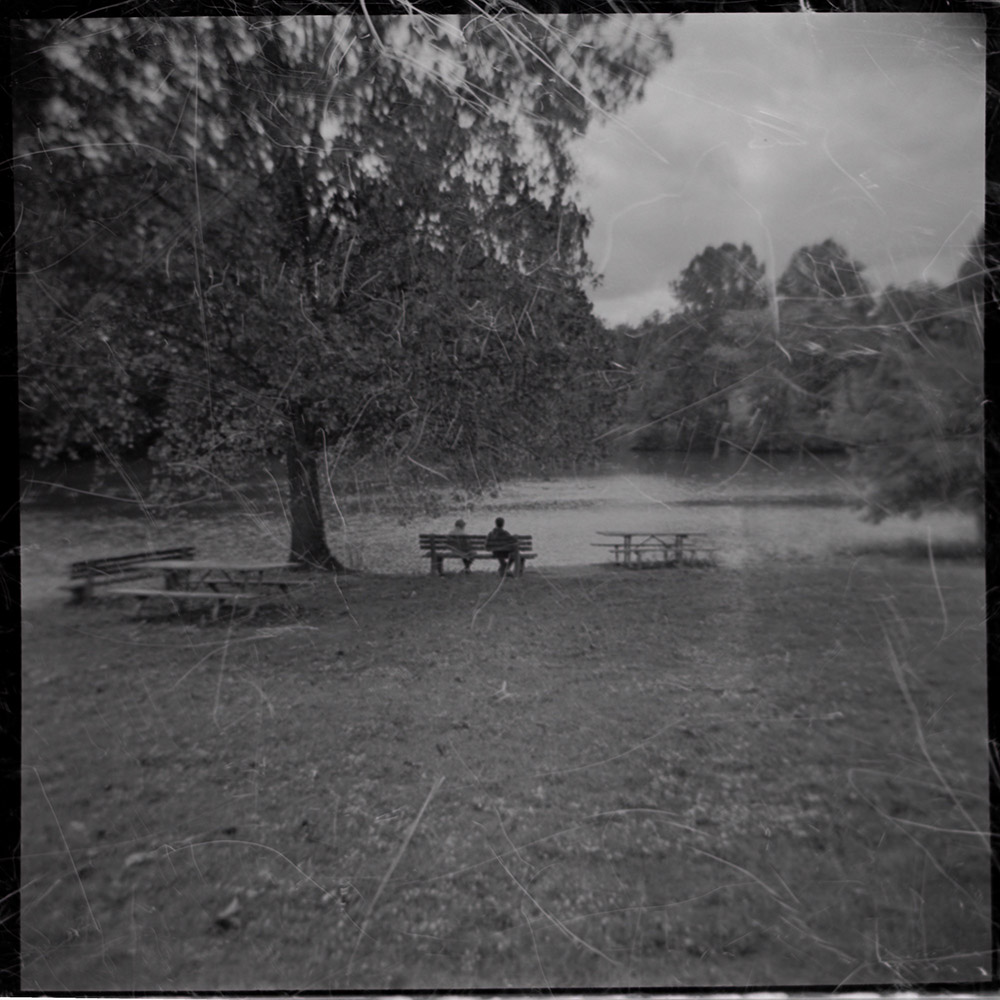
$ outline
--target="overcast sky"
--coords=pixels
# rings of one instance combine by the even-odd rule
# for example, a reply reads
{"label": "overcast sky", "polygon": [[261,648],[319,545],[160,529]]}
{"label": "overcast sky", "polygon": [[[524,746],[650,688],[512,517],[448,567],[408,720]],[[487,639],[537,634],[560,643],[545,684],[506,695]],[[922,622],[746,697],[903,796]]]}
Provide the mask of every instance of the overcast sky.
{"label": "overcast sky", "polygon": [[983,219],[985,28],[978,14],[738,14],[687,14],[673,25],[674,56],[649,79],[643,101],[630,107],[615,121],[596,124],[576,146],[583,201],[594,216],[588,251],[604,282],[592,295],[597,315],[611,323],[639,321],[655,309],[668,313],[675,305],[669,286],[694,256],[710,245],[750,243],[772,279],[781,275],[795,249],[833,237],[869,269],[864,274],[877,286],[922,280],[950,282]]}

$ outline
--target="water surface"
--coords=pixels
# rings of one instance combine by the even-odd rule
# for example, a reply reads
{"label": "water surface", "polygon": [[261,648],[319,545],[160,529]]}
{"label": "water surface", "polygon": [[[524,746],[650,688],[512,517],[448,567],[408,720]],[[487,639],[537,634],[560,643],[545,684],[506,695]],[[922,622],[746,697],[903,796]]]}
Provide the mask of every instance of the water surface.
{"label": "water surface", "polygon": [[[863,520],[855,504],[859,494],[842,458],[801,456],[768,458],[627,454],[599,469],[511,481],[483,498],[468,498],[460,491],[444,490],[442,512],[436,516],[404,515],[376,493],[365,494],[359,507],[353,482],[328,497],[327,522],[330,547],[351,565],[375,572],[420,573],[429,569],[416,544],[421,531],[449,531],[456,517],[463,517],[470,532],[486,532],[500,514],[513,532],[533,535],[538,556],[532,568],[593,565],[608,561],[607,550],[596,547],[599,531],[704,531],[721,547],[720,563],[737,568],[750,562],[819,558],[859,546],[884,545],[907,540],[934,547],[975,540],[976,526],[971,516],[944,509],[918,519],[892,518],[876,526]],[[61,481],[72,490],[29,486],[21,512],[25,584],[33,574],[44,573],[48,588],[69,561],[128,549],[196,542],[203,557],[285,558],[290,534],[278,478],[262,477],[261,481],[233,490],[210,507],[179,508],[167,516],[146,511],[129,484],[141,484],[140,468],[107,493],[120,493],[120,499],[90,495],[84,470],[77,468]],[[35,480],[59,481],[58,469],[33,473]]]}

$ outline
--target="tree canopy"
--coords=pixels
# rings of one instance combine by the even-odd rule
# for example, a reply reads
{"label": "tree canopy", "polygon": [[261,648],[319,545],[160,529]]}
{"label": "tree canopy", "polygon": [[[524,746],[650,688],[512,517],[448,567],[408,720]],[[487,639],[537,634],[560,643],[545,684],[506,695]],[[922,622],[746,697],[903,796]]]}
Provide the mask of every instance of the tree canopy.
{"label": "tree canopy", "polygon": [[699,316],[707,316],[731,309],[738,310],[763,307],[768,303],[764,265],[759,263],[752,248],[744,242],[738,249],[733,243],[725,243],[719,247],[708,247],[690,262],[671,287],[683,309]]}
{"label": "tree canopy", "polygon": [[592,276],[583,248],[588,218],[575,204],[568,141],[593,115],[636,99],[651,68],[671,53],[665,18],[562,16],[412,16],[120,19],[17,23],[13,32],[16,196],[20,213],[18,259],[24,426],[41,457],[90,451],[111,457],[145,449],[175,475],[223,475],[268,453],[285,454],[290,488],[293,559],[338,566],[325,541],[317,457],[361,451],[449,460],[454,468],[486,460],[503,472],[522,454],[569,455],[582,448],[602,413],[598,359],[602,334],[582,290]]}
{"label": "tree canopy", "polygon": [[867,284],[862,276],[865,266],[851,259],[847,251],[833,239],[829,238],[821,243],[800,248],[793,255],[786,269],[778,280],[776,287],[777,294],[789,298],[807,300],[841,300],[852,303],[862,313],[869,305],[870,293]]}

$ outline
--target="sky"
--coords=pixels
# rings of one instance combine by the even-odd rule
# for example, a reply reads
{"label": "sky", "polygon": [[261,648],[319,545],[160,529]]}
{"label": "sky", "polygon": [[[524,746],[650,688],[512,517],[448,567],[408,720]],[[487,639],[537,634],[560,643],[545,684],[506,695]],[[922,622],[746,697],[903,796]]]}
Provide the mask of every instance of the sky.
{"label": "sky", "polygon": [[952,280],[984,217],[985,26],[976,14],[691,13],[672,24],[673,55],[648,80],[643,98],[612,118],[596,121],[575,145],[582,201],[593,218],[587,251],[603,282],[591,294],[596,314],[610,324],[637,323],[655,310],[668,314],[676,305],[669,286],[693,258],[708,246],[749,243],[771,279],[779,278],[795,249],[833,238],[866,267],[865,276],[875,288],[927,280],[942,283]]}

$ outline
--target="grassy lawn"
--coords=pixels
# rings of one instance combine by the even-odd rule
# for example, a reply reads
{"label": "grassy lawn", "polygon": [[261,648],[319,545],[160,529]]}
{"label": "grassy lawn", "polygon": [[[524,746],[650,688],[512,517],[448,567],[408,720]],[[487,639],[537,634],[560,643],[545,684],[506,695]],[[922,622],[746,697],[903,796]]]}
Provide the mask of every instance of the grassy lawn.
{"label": "grassy lawn", "polygon": [[251,622],[136,621],[123,605],[63,606],[56,595],[25,610],[23,704],[23,986],[28,990],[360,989],[920,983],[981,979],[989,969],[985,643],[982,563],[918,561],[867,556],[732,570],[648,571],[530,569],[523,579],[502,584],[484,569],[469,576],[363,576],[319,579],[296,616],[276,611]]}

